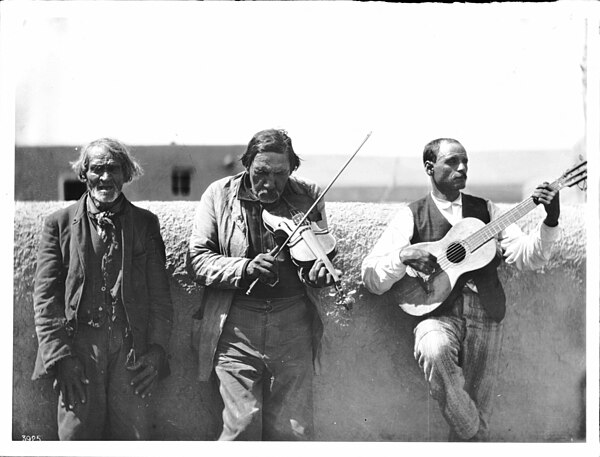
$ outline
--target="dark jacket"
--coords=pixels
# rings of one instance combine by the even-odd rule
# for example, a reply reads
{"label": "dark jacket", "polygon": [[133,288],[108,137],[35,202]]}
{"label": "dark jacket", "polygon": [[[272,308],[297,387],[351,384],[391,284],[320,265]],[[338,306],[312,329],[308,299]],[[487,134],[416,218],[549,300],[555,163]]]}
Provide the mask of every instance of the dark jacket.
{"label": "dark jacket", "polygon": [[[86,193],[77,203],[57,211],[46,218],[39,248],[34,285],[34,316],[39,345],[35,368],[32,378],[37,379],[54,375],[54,366],[57,361],[73,354],[72,343],[77,336],[77,316],[86,282],[86,267],[89,263],[87,246],[91,244],[90,230],[86,212]],[[123,274],[121,291],[123,303],[133,337],[133,348],[137,356],[142,355],[152,343],[167,349],[171,330],[173,313],[168,278],[165,267],[165,247],[161,236],[158,218],[151,212],[135,206],[125,199],[120,219],[122,229],[122,260]]]}

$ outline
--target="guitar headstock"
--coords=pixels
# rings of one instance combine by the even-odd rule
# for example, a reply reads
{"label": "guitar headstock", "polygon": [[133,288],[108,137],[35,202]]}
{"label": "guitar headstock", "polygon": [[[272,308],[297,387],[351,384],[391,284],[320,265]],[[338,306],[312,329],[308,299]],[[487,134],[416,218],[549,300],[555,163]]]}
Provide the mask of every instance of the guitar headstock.
{"label": "guitar headstock", "polygon": [[556,182],[558,189],[565,187],[571,187],[575,185],[579,184],[580,189],[585,190],[586,186],[587,174],[587,160],[583,161],[564,172],[562,176]]}

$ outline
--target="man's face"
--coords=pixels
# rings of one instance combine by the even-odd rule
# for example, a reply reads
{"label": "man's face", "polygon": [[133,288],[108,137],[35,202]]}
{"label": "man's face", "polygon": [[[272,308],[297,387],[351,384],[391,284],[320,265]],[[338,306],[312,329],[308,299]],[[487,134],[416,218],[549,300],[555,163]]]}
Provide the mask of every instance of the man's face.
{"label": "man's face", "polygon": [[88,168],[86,172],[86,181],[88,190],[92,198],[98,203],[105,204],[114,202],[120,196],[124,181],[124,175],[121,163],[113,157],[113,155],[100,146],[93,149],[89,152],[89,157]]}
{"label": "man's face", "polygon": [[253,194],[259,199],[261,203],[273,203],[278,201],[282,194],[291,172],[287,153],[267,152],[257,153],[248,170],[250,178]]}
{"label": "man's face", "polygon": [[441,192],[448,192],[457,191],[465,188],[466,184],[468,165],[468,159],[466,151],[460,144],[444,142],[440,145],[436,163],[427,162],[426,167],[427,171],[433,179],[436,186]]}

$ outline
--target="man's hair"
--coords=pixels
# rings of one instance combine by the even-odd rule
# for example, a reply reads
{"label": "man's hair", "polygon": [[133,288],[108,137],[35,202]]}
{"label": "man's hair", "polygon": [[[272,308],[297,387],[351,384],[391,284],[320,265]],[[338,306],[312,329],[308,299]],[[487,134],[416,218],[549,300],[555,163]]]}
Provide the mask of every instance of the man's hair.
{"label": "man's hair", "polygon": [[294,151],[292,145],[292,141],[285,130],[279,129],[267,129],[259,132],[254,135],[248,144],[246,150],[240,159],[243,166],[248,170],[257,154],[266,152],[287,153],[290,165],[290,171],[295,171],[300,165],[300,157]]}
{"label": "man's hair", "polygon": [[433,140],[426,144],[423,151],[423,163],[425,164],[426,161],[430,161],[434,163],[437,161],[437,158],[441,144],[446,142],[449,143],[453,143],[462,146],[460,142],[452,138],[440,138]]}
{"label": "man's hair", "polygon": [[116,139],[108,138],[101,138],[84,145],[81,149],[78,159],[70,163],[73,170],[81,181],[86,181],[86,175],[89,165],[89,155],[92,150],[97,147],[102,148],[120,162],[124,176],[124,182],[127,183],[139,177],[143,174],[143,170],[131,154],[129,148],[124,144]]}

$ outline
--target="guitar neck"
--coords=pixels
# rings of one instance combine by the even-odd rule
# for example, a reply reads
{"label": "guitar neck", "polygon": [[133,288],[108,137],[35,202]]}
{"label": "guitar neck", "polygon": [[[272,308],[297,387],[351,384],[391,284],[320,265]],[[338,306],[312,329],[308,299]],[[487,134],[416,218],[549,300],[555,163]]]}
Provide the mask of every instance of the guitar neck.
{"label": "guitar neck", "polygon": [[534,198],[529,198],[516,206],[468,237],[465,241],[472,251],[474,251],[501,232],[509,226],[520,219],[533,210],[537,206],[533,199]]}
{"label": "guitar neck", "polygon": [[[477,249],[509,226],[517,221],[536,208],[537,205],[532,197],[527,198],[516,206],[501,215],[467,238],[465,242],[470,248],[472,252]],[[549,186],[558,191],[563,187],[558,179]]]}

